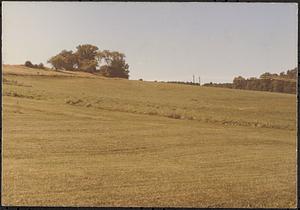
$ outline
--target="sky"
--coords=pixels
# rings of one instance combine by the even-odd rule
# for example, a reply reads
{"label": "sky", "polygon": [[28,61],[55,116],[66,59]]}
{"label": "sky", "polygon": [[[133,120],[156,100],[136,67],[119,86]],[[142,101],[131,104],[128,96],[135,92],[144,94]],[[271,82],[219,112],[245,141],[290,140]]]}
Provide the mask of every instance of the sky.
{"label": "sky", "polygon": [[256,77],[265,72],[272,72],[277,73],[297,67],[298,11],[296,3],[243,3],[161,2],[2,2],[2,63],[7,64],[24,64],[27,59],[35,63],[46,63],[49,58],[57,54],[64,49],[75,51],[78,44],[90,44],[95,45],[101,50],[107,49],[124,53],[130,70],[130,79],[137,79],[165,81],[192,81],[193,76],[201,78],[201,83],[212,82],[231,82],[235,76]]}

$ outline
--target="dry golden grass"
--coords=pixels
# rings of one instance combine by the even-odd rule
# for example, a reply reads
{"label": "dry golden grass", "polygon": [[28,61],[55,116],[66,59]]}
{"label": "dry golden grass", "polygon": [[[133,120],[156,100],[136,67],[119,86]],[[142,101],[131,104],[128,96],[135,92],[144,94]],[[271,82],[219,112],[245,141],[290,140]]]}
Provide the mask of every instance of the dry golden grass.
{"label": "dry golden grass", "polygon": [[277,207],[285,208],[296,206],[296,95],[287,94],[200,87],[161,83],[102,78],[96,75],[85,76],[84,72],[75,76],[65,72],[55,72],[29,69],[17,66],[4,66],[3,97],[3,179],[2,200],[4,205],[77,206],[123,206],[166,207]]}

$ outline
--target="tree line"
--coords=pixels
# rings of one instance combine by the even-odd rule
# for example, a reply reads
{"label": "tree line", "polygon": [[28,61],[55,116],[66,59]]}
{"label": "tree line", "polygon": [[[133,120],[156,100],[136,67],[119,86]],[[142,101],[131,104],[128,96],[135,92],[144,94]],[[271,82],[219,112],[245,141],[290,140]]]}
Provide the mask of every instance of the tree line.
{"label": "tree line", "polygon": [[63,70],[74,71],[83,71],[93,73],[98,73],[104,76],[109,77],[117,77],[129,79],[129,65],[125,62],[125,54],[115,51],[104,50],[102,51],[96,46],[88,44],[83,44],[85,45],[80,45],[76,47],[76,51],[74,52],[71,50],[63,50],[59,53],[48,60],[48,63],[50,63],[54,69],[59,70],[59,69]]}
{"label": "tree line", "polygon": [[275,92],[292,93],[296,93],[297,69],[298,68],[294,68],[294,69],[289,70],[285,73],[286,72],[282,72],[279,74],[274,73],[274,74],[268,72],[264,73],[258,78],[252,77],[247,79],[241,76],[236,77],[233,79],[233,83],[207,83],[203,86],[218,87],[230,88],[237,89],[253,90],[266,91]]}
{"label": "tree line", "polygon": [[167,83],[181,84],[190,85],[198,85],[199,87],[200,83],[190,82],[176,81],[167,81]]}

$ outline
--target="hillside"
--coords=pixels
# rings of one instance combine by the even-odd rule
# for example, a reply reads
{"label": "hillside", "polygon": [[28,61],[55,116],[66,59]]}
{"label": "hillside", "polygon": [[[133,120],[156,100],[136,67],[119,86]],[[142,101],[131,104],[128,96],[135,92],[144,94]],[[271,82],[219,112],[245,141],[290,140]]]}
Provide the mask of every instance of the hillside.
{"label": "hillside", "polygon": [[296,96],[289,94],[194,86],[166,83],[111,79],[88,73],[34,69],[6,64],[3,68],[3,181],[2,201],[4,205],[30,205],[105,206],[218,207],[295,207],[296,203]]}
{"label": "hillside", "polygon": [[59,77],[57,76],[64,77],[82,77],[86,78],[95,77],[98,75],[96,75],[81,71],[70,71],[62,70],[64,71],[57,70],[55,71],[51,69],[39,69],[29,68],[22,65],[4,65],[2,71],[3,69],[3,75],[10,75],[29,76],[50,76]]}

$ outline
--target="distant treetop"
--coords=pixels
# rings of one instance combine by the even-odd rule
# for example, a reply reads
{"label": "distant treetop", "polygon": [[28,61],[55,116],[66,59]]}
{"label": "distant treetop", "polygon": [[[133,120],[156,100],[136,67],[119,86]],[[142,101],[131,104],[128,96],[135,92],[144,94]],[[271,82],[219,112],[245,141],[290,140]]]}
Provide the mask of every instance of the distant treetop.
{"label": "distant treetop", "polygon": [[285,74],[285,72],[281,72],[280,74],[266,72],[262,74],[261,74],[259,78],[251,77],[247,79],[244,78],[240,76],[236,77],[233,79],[233,83],[219,83],[221,84],[210,83],[204,84],[204,86],[219,87],[223,87],[237,89],[255,90],[266,91],[277,92],[292,93],[296,93],[297,69],[298,68],[295,68],[291,70],[287,70]]}
{"label": "distant treetop", "polygon": [[31,68],[35,68],[44,69],[45,68],[43,64],[44,63],[37,64],[39,65],[35,64],[32,64],[31,61],[26,61],[24,65],[27,67]]}

